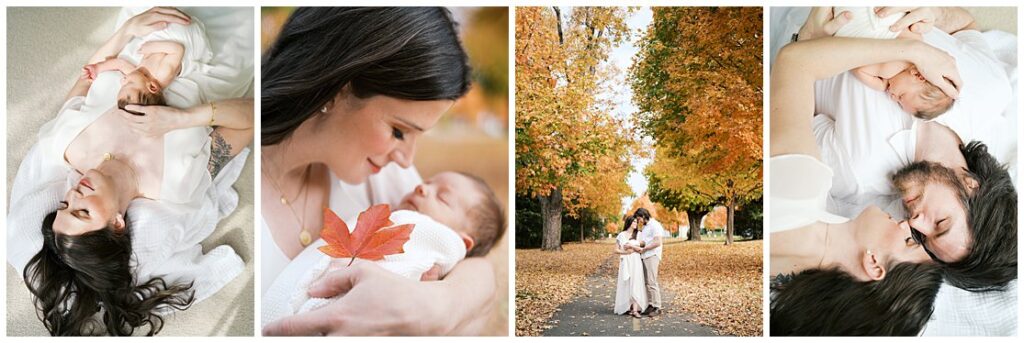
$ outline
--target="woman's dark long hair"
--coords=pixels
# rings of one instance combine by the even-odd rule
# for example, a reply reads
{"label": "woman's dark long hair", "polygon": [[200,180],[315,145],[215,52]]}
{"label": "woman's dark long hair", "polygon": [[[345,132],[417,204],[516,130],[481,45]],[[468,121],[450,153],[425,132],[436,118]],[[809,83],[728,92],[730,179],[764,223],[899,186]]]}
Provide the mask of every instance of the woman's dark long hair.
{"label": "woman's dark long hair", "polygon": [[772,295],[770,308],[770,336],[914,336],[921,331],[933,312],[933,303],[942,282],[942,272],[939,266],[931,264],[900,263],[889,270],[885,278],[879,281],[864,282],[856,280],[849,274],[838,269],[814,269],[801,272],[782,285],[772,287]]}
{"label": "woman's dark long hair", "polygon": [[[623,232],[629,229],[632,224],[636,218],[635,216],[629,215],[631,216],[626,216],[625,221]],[[638,230],[634,230],[632,234],[630,239],[636,239]]]}
{"label": "woman's dark long hair", "polygon": [[387,7],[359,8],[333,7],[297,8],[283,26],[276,40],[262,56],[261,95],[262,145],[274,145],[286,138],[302,123],[316,114],[348,84],[354,97],[362,98],[381,95],[408,100],[456,100],[468,91],[470,75],[467,56],[459,40],[455,24],[448,10],[443,8]]}
{"label": "woman's dark long hair", "polygon": [[[51,335],[87,335],[102,334],[104,329],[108,335],[132,335],[136,328],[148,325],[147,335],[154,335],[161,330],[164,321],[156,312],[166,308],[186,310],[194,300],[191,284],[169,286],[160,278],[154,278],[136,287],[130,265],[132,253],[130,230],[127,226],[121,231],[106,228],[75,236],[57,234],[52,230],[57,211],[45,216],[42,224],[43,248],[28,262],[23,275],[30,291],[34,296],[37,313]],[[102,327],[94,315],[102,310]]]}

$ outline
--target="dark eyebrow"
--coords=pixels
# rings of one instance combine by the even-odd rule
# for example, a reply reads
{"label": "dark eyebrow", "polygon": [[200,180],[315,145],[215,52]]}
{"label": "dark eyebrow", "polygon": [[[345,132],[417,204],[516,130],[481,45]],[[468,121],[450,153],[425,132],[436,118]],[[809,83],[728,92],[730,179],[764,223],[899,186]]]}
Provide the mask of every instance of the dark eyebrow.
{"label": "dark eyebrow", "polygon": [[417,125],[416,124],[397,116],[394,116],[395,119],[401,122],[405,125],[410,127],[416,130],[421,132],[425,131],[425,130]]}

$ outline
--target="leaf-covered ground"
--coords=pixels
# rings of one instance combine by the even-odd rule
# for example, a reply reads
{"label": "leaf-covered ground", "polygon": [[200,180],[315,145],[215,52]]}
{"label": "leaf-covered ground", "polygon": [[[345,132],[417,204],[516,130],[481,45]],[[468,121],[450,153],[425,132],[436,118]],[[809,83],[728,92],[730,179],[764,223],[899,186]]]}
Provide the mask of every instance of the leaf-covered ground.
{"label": "leaf-covered ground", "polygon": [[560,305],[585,292],[583,286],[586,276],[594,272],[604,260],[612,255],[613,243],[568,243],[563,245],[563,251],[555,252],[548,252],[537,249],[516,249],[516,277],[515,281],[516,295],[516,336],[533,336],[540,335],[545,328],[546,322]]}
{"label": "leaf-covered ground", "polygon": [[676,296],[671,308],[666,311],[684,311],[690,313],[697,322],[718,329],[721,334],[743,336],[761,336],[763,328],[762,298],[763,294],[762,277],[762,241],[745,241],[726,246],[721,242],[669,242],[664,249],[664,258],[659,267],[661,286],[675,292]]}
{"label": "leaf-covered ground", "polygon": [[[719,242],[683,242],[674,239],[666,241],[663,261],[659,269],[662,287],[676,294],[676,298],[666,311],[680,311],[689,313],[697,322],[714,328],[727,335],[760,336],[762,332],[762,241],[738,242],[728,247]],[[562,252],[546,252],[535,249],[516,249],[516,336],[539,335],[547,328],[547,322],[560,306],[575,297],[585,295],[584,283],[586,276],[594,273],[601,263],[612,255],[613,241],[564,244]]]}

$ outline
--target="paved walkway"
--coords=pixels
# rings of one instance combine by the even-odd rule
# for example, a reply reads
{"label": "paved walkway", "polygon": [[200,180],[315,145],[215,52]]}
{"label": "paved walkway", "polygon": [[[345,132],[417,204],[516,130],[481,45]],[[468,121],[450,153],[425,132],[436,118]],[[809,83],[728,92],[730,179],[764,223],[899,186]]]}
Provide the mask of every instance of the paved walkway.
{"label": "paved walkway", "polygon": [[548,323],[553,326],[543,332],[543,336],[713,336],[718,335],[713,329],[699,324],[691,320],[691,315],[678,309],[673,309],[672,305],[675,295],[663,288],[662,293],[663,306],[667,309],[660,315],[652,318],[645,316],[639,319],[626,315],[617,315],[613,313],[616,287],[615,278],[617,276],[618,260],[617,256],[611,256],[598,269],[595,273],[587,278],[585,285],[587,293],[561,306]]}

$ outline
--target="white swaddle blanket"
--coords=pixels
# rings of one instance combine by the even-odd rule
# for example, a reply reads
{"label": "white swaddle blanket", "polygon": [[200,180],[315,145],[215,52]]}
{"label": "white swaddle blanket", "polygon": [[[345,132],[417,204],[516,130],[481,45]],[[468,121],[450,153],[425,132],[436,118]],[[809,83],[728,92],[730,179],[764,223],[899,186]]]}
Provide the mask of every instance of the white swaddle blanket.
{"label": "white swaddle blanket", "polygon": [[170,24],[165,29],[153,32],[145,36],[132,39],[121,52],[118,57],[135,65],[141,64],[143,55],[137,51],[146,43],[153,41],[172,41],[182,44],[184,48],[180,71],[173,81],[161,91],[170,107],[185,108],[207,102],[199,83],[192,78],[209,70],[208,63],[214,58],[205,33],[206,29],[202,21],[191,15],[190,25]]}
{"label": "white swaddle blanket", "polygon": [[[442,277],[451,271],[458,262],[465,258],[467,251],[461,237],[452,229],[419,212],[401,210],[391,213],[390,220],[396,225],[415,224],[409,240],[403,246],[404,253],[385,256],[383,260],[374,262],[385,269],[412,280],[419,280],[424,272],[438,264]],[[307,293],[309,287],[332,267],[330,262],[337,261],[344,267],[349,259],[335,260],[316,249],[326,244],[322,239],[316,241],[296,256],[278,276],[264,295],[261,303],[262,309],[262,325],[268,324],[284,317],[312,310],[330,303],[335,299],[310,298]],[[349,220],[345,222],[355,224],[356,220]],[[357,225],[348,225],[351,230]]]}
{"label": "white swaddle blanket", "polygon": [[834,36],[843,37],[852,37],[882,39],[893,39],[897,37],[900,32],[889,31],[889,27],[894,24],[906,14],[900,13],[892,14],[884,18],[880,18],[874,12],[874,7],[835,7],[833,13],[838,14],[845,12],[849,12],[853,15],[848,23],[837,30]]}

